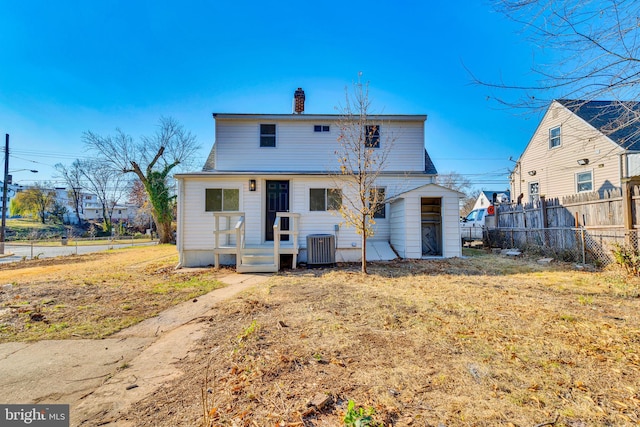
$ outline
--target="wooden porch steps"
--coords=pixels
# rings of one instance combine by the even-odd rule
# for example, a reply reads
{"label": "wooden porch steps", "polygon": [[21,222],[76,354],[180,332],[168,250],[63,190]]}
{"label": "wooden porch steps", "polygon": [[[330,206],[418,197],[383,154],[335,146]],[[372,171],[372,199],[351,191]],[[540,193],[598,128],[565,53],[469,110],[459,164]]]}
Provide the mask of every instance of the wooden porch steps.
{"label": "wooden porch steps", "polygon": [[236,269],[239,273],[278,272],[278,267],[275,262],[273,248],[267,248],[245,248],[239,264],[237,264]]}

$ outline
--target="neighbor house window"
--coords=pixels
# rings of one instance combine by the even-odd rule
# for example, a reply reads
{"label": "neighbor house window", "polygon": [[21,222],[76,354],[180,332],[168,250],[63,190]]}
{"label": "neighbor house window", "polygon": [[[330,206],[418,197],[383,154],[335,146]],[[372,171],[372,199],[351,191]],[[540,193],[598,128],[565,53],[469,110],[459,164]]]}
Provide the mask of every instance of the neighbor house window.
{"label": "neighbor house window", "polygon": [[551,128],[549,132],[549,148],[553,148],[557,147],[561,145],[561,135],[560,130],[561,130],[560,126],[552,128]]}
{"label": "neighbor house window", "polygon": [[260,147],[276,147],[276,124],[260,124]]}
{"label": "neighbor house window", "polygon": [[593,187],[592,172],[588,171],[589,172],[581,172],[576,174],[577,192],[588,192],[593,191]]}
{"label": "neighbor house window", "polygon": [[314,125],[314,132],[330,132],[330,126],[328,125]]}
{"label": "neighbor house window", "polygon": [[365,128],[365,143],[366,147],[373,148],[380,148],[380,127],[377,125],[366,125]]}
{"label": "neighbor house window", "polygon": [[309,211],[318,211],[339,210],[342,205],[342,193],[340,189],[323,189],[325,188],[315,189],[311,188],[309,201],[310,199]]}
{"label": "neighbor house window", "polygon": [[373,218],[386,218],[385,188],[375,188],[371,190],[371,196],[370,200],[376,203],[376,205],[374,213]]}
{"label": "neighbor house window", "polygon": [[239,189],[205,189],[205,211],[209,212],[230,211],[239,211]]}
{"label": "neighbor house window", "polygon": [[530,182],[529,185],[529,200],[531,203],[535,203],[539,201],[539,183],[537,182]]}

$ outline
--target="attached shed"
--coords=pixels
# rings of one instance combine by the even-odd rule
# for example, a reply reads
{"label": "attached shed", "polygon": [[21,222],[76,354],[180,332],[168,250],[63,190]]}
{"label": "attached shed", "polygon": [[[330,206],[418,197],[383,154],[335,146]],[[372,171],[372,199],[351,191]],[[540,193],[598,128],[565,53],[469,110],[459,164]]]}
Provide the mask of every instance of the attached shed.
{"label": "attached shed", "polygon": [[390,242],[400,257],[416,259],[432,257],[440,257],[445,258],[462,256],[459,220],[459,201],[463,194],[436,184],[427,184],[412,190],[399,194],[390,204]]}

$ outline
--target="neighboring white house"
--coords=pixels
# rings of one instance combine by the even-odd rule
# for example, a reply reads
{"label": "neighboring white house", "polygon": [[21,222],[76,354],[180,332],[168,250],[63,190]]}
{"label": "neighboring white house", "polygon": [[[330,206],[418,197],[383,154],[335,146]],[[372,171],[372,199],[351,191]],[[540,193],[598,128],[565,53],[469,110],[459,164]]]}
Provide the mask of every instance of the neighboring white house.
{"label": "neighboring white house", "polygon": [[[510,203],[510,190],[503,190],[501,191],[481,191],[474,205],[472,210],[487,208],[489,205],[494,204]],[[494,193],[495,195],[495,203],[494,202]]]}
{"label": "neighboring white house", "polygon": [[[103,221],[103,216],[102,205],[95,194],[81,192],[79,207],[80,218],[84,221]],[[69,191],[65,188],[55,188],[56,198],[58,202],[64,205],[67,209],[64,218],[65,223],[72,224],[78,224],[78,218],[75,211],[73,200],[69,196]],[[119,203],[114,207],[111,220],[116,222],[123,221],[133,221],[138,213],[139,209],[136,205],[128,203],[123,204]]]}
{"label": "neighboring white house", "polygon": [[[277,271],[282,253],[292,255],[294,267],[296,260],[315,264],[319,252],[321,261],[359,261],[361,254],[361,240],[353,228],[345,226],[338,210],[342,200],[342,184],[329,173],[339,170],[336,154],[339,115],[303,115],[304,104],[299,97],[294,114],[213,114],[215,122],[215,141],[202,172],[176,174],[178,183],[177,244],[181,266],[202,266],[221,263],[236,263],[238,271]],[[384,193],[386,204],[375,217],[375,234],[369,240],[367,259],[385,259],[385,252],[394,257],[391,247],[403,258],[454,257],[461,255],[458,209],[460,193],[435,184],[436,170],[424,147],[424,131],[425,115],[370,115],[379,133],[379,146],[393,136],[393,146],[376,186]]]}

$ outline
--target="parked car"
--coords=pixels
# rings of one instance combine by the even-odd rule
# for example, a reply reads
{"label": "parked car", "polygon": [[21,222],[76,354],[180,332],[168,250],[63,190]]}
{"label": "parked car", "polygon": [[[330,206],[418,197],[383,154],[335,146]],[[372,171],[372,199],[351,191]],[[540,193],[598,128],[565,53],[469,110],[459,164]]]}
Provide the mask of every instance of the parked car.
{"label": "parked car", "polygon": [[460,220],[461,235],[462,243],[474,241],[483,239],[483,232],[485,224],[485,220],[487,213],[487,208],[473,209],[468,215]]}

